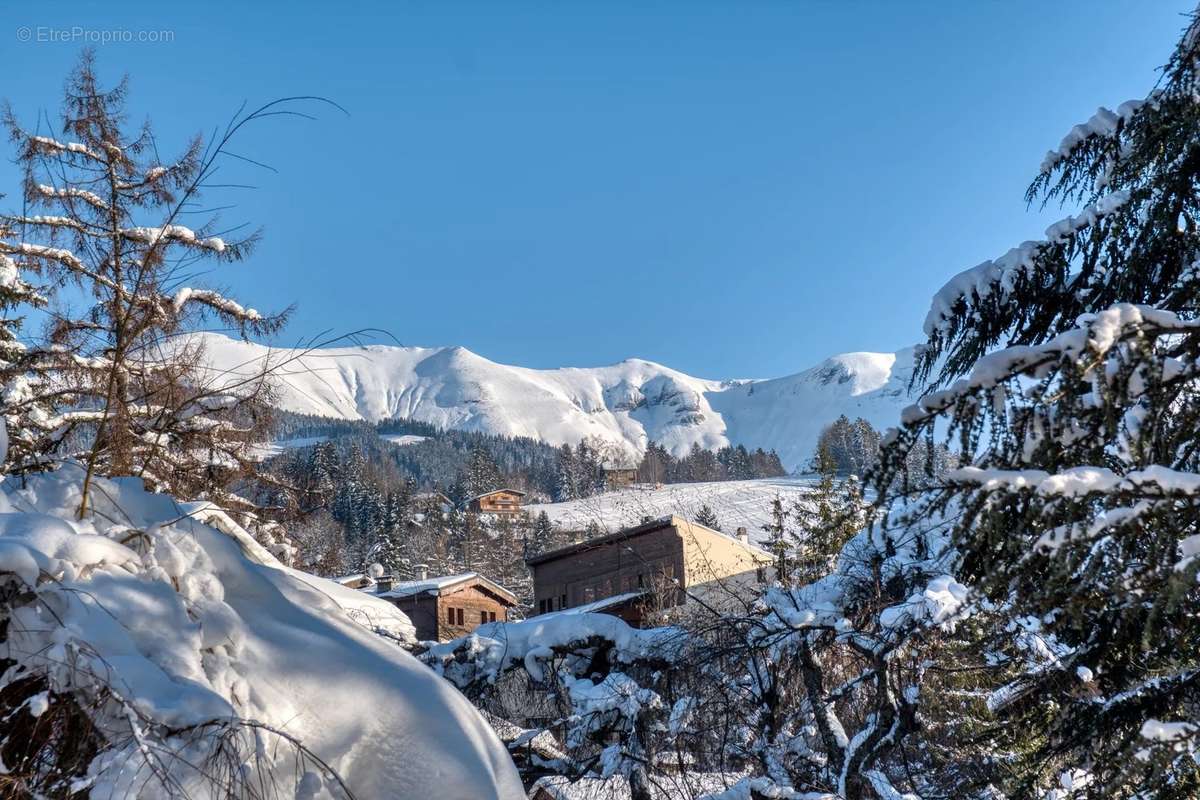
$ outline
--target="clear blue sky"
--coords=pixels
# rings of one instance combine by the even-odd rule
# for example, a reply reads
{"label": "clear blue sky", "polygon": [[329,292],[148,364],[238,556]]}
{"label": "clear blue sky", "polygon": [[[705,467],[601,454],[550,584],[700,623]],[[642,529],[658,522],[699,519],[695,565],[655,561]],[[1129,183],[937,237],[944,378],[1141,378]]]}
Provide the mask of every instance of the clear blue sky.
{"label": "clear blue sky", "polygon": [[[275,165],[278,175],[231,164],[228,177],[253,181],[259,189],[211,199],[240,203],[225,219],[264,224],[267,237],[251,262],[224,269],[212,278],[261,309],[299,304],[284,344],[325,329],[383,328],[404,344],[460,344],[494,360],[536,367],[596,365],[638,355],[705,377],[767,377],[793,373],[839,351],[894,349],[917,341],[930,294],[950,275],[1040,233],[1061,212],[1027,212],[1021,195],[1045,152],[1097,107],[1145,95],[1182,28],[1188,2],[1072,2],[784,2],[360,3],[54,3],[9,8],[0,35],[0,91],[28,121],[41,109],[57,114],[60,87],[81,43],[37,41],[47,29],[172,30],[171,42],[99,45],[101,74],[132,76],[134,119],[149,113],[166,143],[222,122],[241,104],[292,94],[323,94],[348,108],[349,118],[321,109],[319,121],[275,121],[244,136],[236,150]],[[16,191],[15,171],[0,163],[0,191]],[[18,27],[30,26],[34,42],[18,42]]]}

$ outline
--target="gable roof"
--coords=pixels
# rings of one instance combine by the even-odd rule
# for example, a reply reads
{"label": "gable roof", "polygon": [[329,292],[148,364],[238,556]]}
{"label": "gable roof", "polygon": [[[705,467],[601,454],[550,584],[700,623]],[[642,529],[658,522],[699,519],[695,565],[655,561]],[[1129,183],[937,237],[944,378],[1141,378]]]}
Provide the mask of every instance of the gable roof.
{"label": "gable roof", "polygon": [[527,493],[523,491],[509,488],[500,488],[485,492],[470,498],[464,503],[467,504],[486,497],[501,493],[510,493],[525,497]]}
{"label": "gable roof", "polygon": [[518,598],[509,590],[477,572],[468,572],[454,575],[432,577],[422,580],[406,581],[394,583],[388,591],[377,593],[379,597],[396,599],[410,597],[422,594],[429,594],[435,596],[451,593],[476,582],[485,590],[497,596],[511,605],[518,605]]}
{"label": "gable roof", "polygon": [[639,525],[623,529],[542,553],[525,559],[528,565],[534,566],[608,544],[633,538],[670,527],[689,526],[703,530],[737,544],[749,551],[765,557],[771,557],[771,554],[756,545],[744,543],[737,538],[684,518],[673,514],[646,522]]}

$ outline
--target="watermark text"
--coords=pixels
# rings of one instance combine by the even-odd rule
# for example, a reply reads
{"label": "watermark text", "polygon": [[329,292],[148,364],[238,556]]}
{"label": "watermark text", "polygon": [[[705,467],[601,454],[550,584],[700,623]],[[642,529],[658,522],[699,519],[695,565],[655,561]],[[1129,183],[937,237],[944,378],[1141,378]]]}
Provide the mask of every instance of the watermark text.
{"label": "watermark text", "polygon": [[39,25],[37,26],[21,26],[16,29],[16,39],[20,42],[43,43],[88,44],[101,45],[127,43],[170,43],[175,41],[175,30],[163,29],[91,28],[84,26],[59,27]]}

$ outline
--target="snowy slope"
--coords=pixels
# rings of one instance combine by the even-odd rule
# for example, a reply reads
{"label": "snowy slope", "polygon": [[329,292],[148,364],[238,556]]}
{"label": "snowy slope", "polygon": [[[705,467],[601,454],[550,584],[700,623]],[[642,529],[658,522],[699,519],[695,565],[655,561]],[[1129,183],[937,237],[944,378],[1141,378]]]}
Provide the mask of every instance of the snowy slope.
{"label": "snowy slope", "polygon": [[633,457],[652,439],[683,455],[694,443],[709,449],[731,444],[776,449],[789,469],[805,467],[821,429],[842,414],[864,417],[880,428],[894,424],[905,401],[905,386],[912,367],[912,353],[856,353],[837,356],[796,375],[764,381],[722,381],[699,379],[653,362],[631,359],[606,367],[540,370],[497,364],[460,347],[436,348],[373,346],[317,350],[309,354],[203,334],[212,366],[242,376],[268,365],[279,368],[279,403],[286,410],[349,419],[412,418],[445,427],[535,438],[557,445],[595,435],[620,445]]}
{"label": "snowy slope", "polygon": [[656,489],[649,486],[638,486],[569,502],[529,505],[528,510],[534,515],[544,510],[556,526],[568,530],[583,530],[593,522],[609,532],[637,524],[647,518],[659,518],[672,514],[694,520],[703,505],[708,505],[714,512],[723,532],[733,534],[738,527],[745,527],[752,541],[761,543],[766,535],[761,528],[770,522],[772,500],[778,495],[787,507],[811,492],[811,480],[790,478],[736,481],[671,484]]}

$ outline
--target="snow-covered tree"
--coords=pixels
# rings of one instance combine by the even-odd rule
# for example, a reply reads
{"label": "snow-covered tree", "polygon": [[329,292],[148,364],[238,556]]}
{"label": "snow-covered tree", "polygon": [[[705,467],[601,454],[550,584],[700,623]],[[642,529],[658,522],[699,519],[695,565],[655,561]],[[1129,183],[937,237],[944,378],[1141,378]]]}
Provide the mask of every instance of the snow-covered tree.
{"label": "snow-covered tree", "polygon": [[[52,416],[53,407],[44,389],[40,391],[35,377],[29,374],[30,351],[20,337],[23,315],[28,310],[44,306],[48,299],[26,280],[12,256],[0,253],[0,401],[3,405],[9,444],[3,466],[4,471],[9,472],[38,467],[41,460],[38,455],[44,448],[39,441],[39,422]],[[8,238],[11,232],[0,226],[0,239]]]}
{"label": "snow-covered tree", "polygon": [[696,515],[695,520],[699,524],[714,530],[721,530],[719,521],[716,514],[710,506],[703,503]]}
{"label": "snow-covered tree", "polygon": [[763,525],[762,530],[767,536],[762,546],[773,554],[775,575],[782,581],[787,581],[790,575],[793,562],[793,551],[795,543],[791,536],[790,519],[790,512],[785,506],[781,497],[777,495],[771,502],[771,521]]}
{"label": "snow-covered tree", "polygon": [[569,444],[565,444],[560,447],[554,499],[559,502],[573,500],[580,497],[578,482],[578,469],[575,453]]}
{"label": "snow-covered tree", "polygon": [[832,571],[844,546],[856,532],[862,529],[868,518],[868,510],[857,475],[852,472],[839,480],[838,466],[827,443],[819,443],[814,463],[819,476],[816,484],[808,495],[794,502],[789,515],[793,527],[795,576],[799,583],[814,582]]}
{"label": "snow-covered tree", "polygon": [[986,694],[986,707],[975,709],[974,741],[1008,757],[987,776],[1010,797],[1041,798],[1053,786],[1061,797],[1194,797],[1200,790],[1200,592],[1197,587],[1200,547],[1200,234],[1200,108],[1200,26],[1193,21],[1148,97],[1099,111],[1046,156],[1028,199],[1080,204],[1076,213],[1049,227],[1046,236],[954,277],[936,296],[926,322],[927,341],[918,368],[942,385],[904,413],[904,427],[890,436],[881,488],[899,471],[915,442],[933,437],[941,420],[965,462],[897,521],[901,527],[935,515],[951,520],[955,578],[973,588],[978,619],[971,691]]}
{"label": "snow-covered tree", "polygon": [[92,55],[87,51],[66,83],[60,133],[26,129],[10,108],[3,115],[23,173],[22,210],[3,215],[0,248],[5,270],[41,276],[49,286],[77,285],[85,304],[52,315],[44,339],[30,348],[23,365],[30,390],[24,398],[11,397],[5,413],[12,415],[53,396],[55,413],[43,419],[30,415],[40,456],[63,456],[60,446],[73,433],[84,429],[91,443],[80,455],[89,470],[79,510],[85,509],[92,475],[139,475],[150,485],[189,499],[221,491],[231,479],[247,469],[249,448],[262,432],[265,410],[259,401],[266,390],[265,374],[234,377],[207,375],[201,345],[186,335],[202,317],[211,317],[243,333],[262,333],[278,329],[284,315],[263,315],[214,290],[191,287],[188,279],[207,264],[239,261],[248,254],[258,235],[235,238],[221,231],[214,216],[194,226],[200,194],[228,153],[227,145],[241,127],[270,113],[271,106],[237,116],[219,137],[207,145],[197,136],[174,158],[165,158],[149,124],[130,130],[125,121],[126,80],[107,90],[99,84]]}
{"label": "snow-covered tree", "polygon": [[526,555],[531,556],[553,549],[557,544],[557,537],[555,529],[547,513],[542,509],[534,519],[526,544]]}

